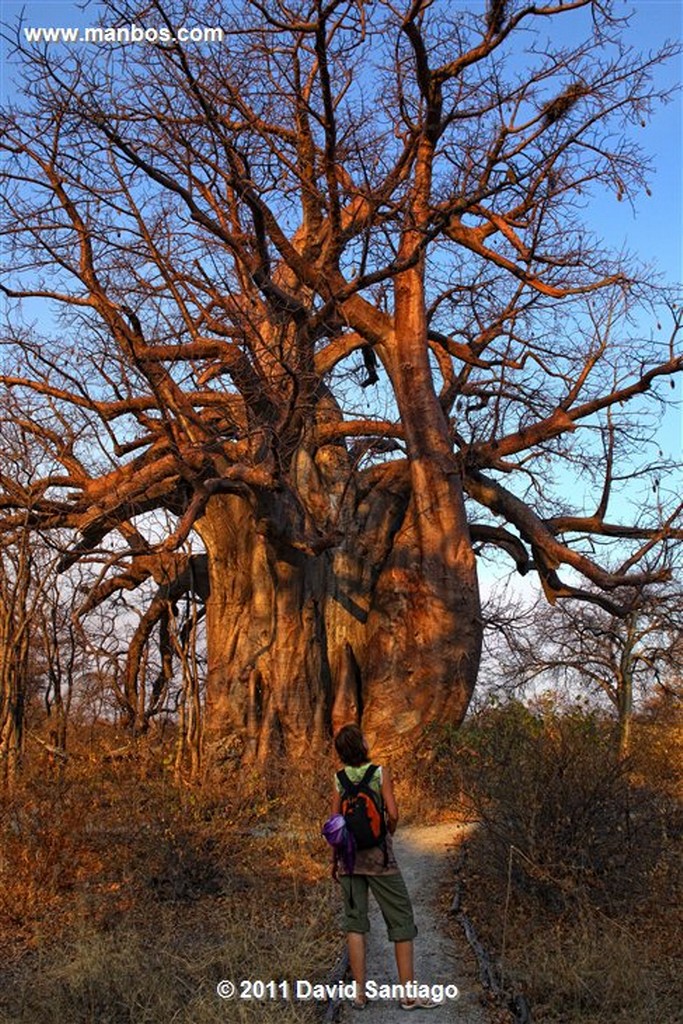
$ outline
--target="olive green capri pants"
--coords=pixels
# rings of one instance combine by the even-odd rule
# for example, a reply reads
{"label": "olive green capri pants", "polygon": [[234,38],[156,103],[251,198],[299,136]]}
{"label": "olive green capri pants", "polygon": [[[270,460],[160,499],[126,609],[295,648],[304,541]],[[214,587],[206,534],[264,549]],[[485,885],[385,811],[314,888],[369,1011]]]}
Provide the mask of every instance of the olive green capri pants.
{"label": "olive green capri pants", "polygon": [[367,933],[370,929],[368,914],[368,889],[371,890],[378,903],[387,928],[389,941],[396,942],[412,940],[417,934],[411,901],[402,875],[398,872],[384,875],[362,875],[340,876],[344,900],[343,928],[346,932]]}

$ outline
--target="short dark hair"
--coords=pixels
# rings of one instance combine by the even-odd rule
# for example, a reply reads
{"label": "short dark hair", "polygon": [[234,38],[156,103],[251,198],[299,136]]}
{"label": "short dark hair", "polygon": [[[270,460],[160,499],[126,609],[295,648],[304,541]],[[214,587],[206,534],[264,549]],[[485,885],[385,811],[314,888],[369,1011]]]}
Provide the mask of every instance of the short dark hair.
{"label": "short dark hair", "polygon": [[369,751],[361,729],[355,724],[348,724],[340,729],[336,735],[334,740],[336,751],[343,763],[356,768],[368,761]]}

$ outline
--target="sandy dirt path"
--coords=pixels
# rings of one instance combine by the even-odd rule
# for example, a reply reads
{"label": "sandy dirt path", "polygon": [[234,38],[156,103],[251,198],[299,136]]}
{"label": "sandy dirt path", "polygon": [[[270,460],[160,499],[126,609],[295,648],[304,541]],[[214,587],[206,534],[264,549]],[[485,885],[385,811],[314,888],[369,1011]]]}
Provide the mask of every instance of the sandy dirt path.
{"label": "sandy dirt path", "polygon": [[[446,909],[438,905],[438,889],[448,877],[449,858],[468,832],[468,826],[456,823],[442,823],[437,825],[399,828],[394,840],[394,850],[412,900],[419,933],[415,941],[415,969],[418,983],[456,985],[460,993],[457,1000],[446,1000],[436,1009],[403,1012],[395,1000],[378,999],[369,1003],[364,1011],[358,1012],[344,1001],[340,1019],[346,1023],[365,1021],[381,1024],[412,1019],[440,1024],[456,1021],[462,1024],[489,1024],[491,1018],[480,1002],[481,989],[478,983],[476,965],[463,939],[449,935],[447,929]],[[371,896],[371,930],[367,942],[367,977],[382,985],[398,983],[392,945],[388,942],[381,912]]]}

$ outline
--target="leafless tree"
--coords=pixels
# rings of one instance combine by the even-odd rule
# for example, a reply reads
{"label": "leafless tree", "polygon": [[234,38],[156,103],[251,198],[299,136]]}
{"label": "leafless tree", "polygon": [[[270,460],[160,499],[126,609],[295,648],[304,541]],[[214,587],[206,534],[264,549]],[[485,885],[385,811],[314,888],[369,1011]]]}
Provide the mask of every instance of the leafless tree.
{"label": "leafless tree", "polygon": [[[47,674],[46,661],[47,649],[41,641],[41,624],[56,610],[53,587],[56,576],[56,554],[26,525],[32,513],[29,506],[16,518],[14,529],[5,535],[0,550],[0,788],[13,785],[23,757],[29,704],[40,699]],[[35,446],[16,423],[18,411],[10,405],[0,413],[0,480],[10,492],[18,486],[28,488],[37,475]]]}
{"label": "leafless tree", "polygon": [[626,616],[618,617],[594,605],[568,602],[554,608],[540,603],[526,609],[525,629],[505,629],[505,642],[499,650],[500,674],[509,686],[527,687],[533,681],[566,687],[576,696],[586,692],[602,693],[615,708],[618,724],[618,753],[622,758],[629,754],[633,719],[638,698],[645,702],[660,693],[674,694],[680,662],[678,654],[683,637],[683,599],[679,590],[646,588],[637,598]]}
{"label": "leafless tree", "polygon": [[29,685],[29,623],[31,615],[31,561],[26,534],[22,544],[4,550],[0,563],[0,786],[12,785],[23,753],[25,712]]}
{"label": "leafless tree", "polygon": [[177,738],[175,764],[176,779],[181,779],[187,776],[192,783],[201,775],[202,766],[204,721],[199,627],[203,616],[196,597],[188,595],[185,600],[185,608],[182,617],[178,615],[176,606],[170,605],[170,623],[172,647],[177,656],[180,667],[180,686],[177,697],[178,714],[177,719]]}
{"label": "leafless tree", "polygon": [[57,758],[64,755],[67,747],[67,731],[77,669],[79,646],[79,631],[73,617],[74,607],[73,602],[64,601],[58,579],[53,578],[46,589],[44,600],[36,610],[33,620],[30,641],[34,654],[42,659],[44,682],[42,688],[43,704],[47,715],[49,747]]}
{"label": "leafless tree", "polygon": [[[153,0],[142,5],[105,0],[104,23],[167,29],[200,21],[225,28],[222,46],[32,47],[16,32],[27,94],[3,115],[5,290],[10,306],[62,309],[44,337],[10,324],[3,386],[35,403],[25,422],[45,448],[46,470],[40,481],[2,493],[3,529],[10,531],[30,513],[31,526],[76,531],[62,565],[96,554],[109,564],[87,607],[153,579],[160,590],[129,653],[128,685],[138,677],[152,624],[168,622],[169,601],[188,589],[206,598],[208,736],[230,738],[245,758],[264,758],[281,746],[292,757],[323,742],[331,726],[359,718],[372,742],[414,741],[430,721],[462,719],[476,681],[482,634],[476,554],[494,546],[508,553],[520,572],[537,572],[548,599],[582,598],[614,614],[627,611],[627,597],[654,577],[640,560],[661,538],[680,538],[680,505],[624,524],[612,512],[616,483],[644,471],[652,412],[681,368],[678,313],[634,262],[609,252],[591,233],[582,207],[592,189],[603,188],[628,205],[646,188],[648,166],[633,137],[660,95],[655,73],[676,47],[641,56],[621,42],[618,5],[596,0],[492,1],[487,5],[346,0],[247,0],[241,4]],[[595,500],[592,514],[566,496],[567,473]],[[144,516],[158,508],[174,516],[174,527],[160,539]],[[639,329],[638,312],[660,306],[665,333]],[[198,535],[204,548],[189,554],[182,545]]]}

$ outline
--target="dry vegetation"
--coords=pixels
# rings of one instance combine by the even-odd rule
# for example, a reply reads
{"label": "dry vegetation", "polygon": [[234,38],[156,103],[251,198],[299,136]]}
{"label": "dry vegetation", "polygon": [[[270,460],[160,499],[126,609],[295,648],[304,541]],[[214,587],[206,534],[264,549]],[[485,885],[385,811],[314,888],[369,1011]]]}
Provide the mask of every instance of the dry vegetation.
{"label": "dry vegetation", "polygon": [[[6,952],[0,967],[0,1023],[5,1024],[212,1024],[227,1021],[309,1021],[320,1007],[309,1004],[221,1002],[214,989],[221,978],[324,979],[340,948],[335,892],[327,881],[327,856],[317,831],[327,805],[329,767],[273,769],[268,780],[248,772],[188,790],[172,783],[172,758],[150,743],[113,758],[104,755],[123,741],[104,732],[87,751],[74,743],[68,763],[60,766],[34,756],[14,793],[0,802],[0,942]],[[526,993],[537,1024],[675,1024],[681,1002],[676,966],[681,881],[679,797],[682,731],[672,711],[636,723],[632,758],[619,762],[614,755],[614,732],[599,714],[547,705],[530,709],[514,702],[476,715],[458,732],[432,731],[417,757],[394,765],[403,817],[412,821],[456,812],[477,816],[484,826],[471,842],[463,873],[465,907],[489,952],[500,960],[509,990]]]}
{"label": "dry vegetation", "polygon": [[443,799],[454,792],[484,826],[470,844],[464,870],[465,908],[488,950],[497,957],[509,990],[526,994],[536,1024],[674,1024],[679,1020],[683,994],[680,981],[681,833],[680,777],[682,728],[672,713],[636,724],[631,759],[619,762],[615,757],[615,729],[596,713],[547,706],[528,709],[514,702],[474,717],[459,733],[441,735],[427,761],[433,789]]}
{"label": "dry vegetation", "polygon": [[[0,1022],[20,1024],[211,1024],[229,1021],[304,1021],[312,1019],[313,1004],[221,1002],[215,991],[220,979],[260,978],[322,980],[337,956],[340,940],[332,889],[327,882],[327,861],[315,823],[305,821],[305,801],[292,799],[277,772],[268,783],[254,776],[226,778],[221,785],[180,792],[149,751],[123,758],[72,756],[60,773],[46,764],[23,779],[13,795],[0,803],[0,944],[6,952],[0,965]],[[309,791],[311,807],[321,806],[322,795],[304,771],[297,773],[296,797]],[[105,737],[101,747],[115,746],[114,737]]]}

